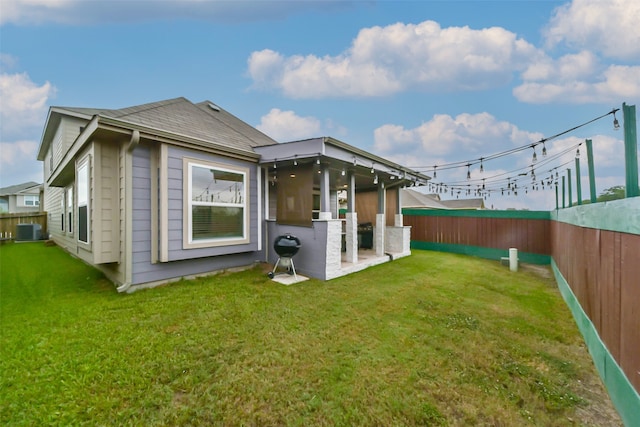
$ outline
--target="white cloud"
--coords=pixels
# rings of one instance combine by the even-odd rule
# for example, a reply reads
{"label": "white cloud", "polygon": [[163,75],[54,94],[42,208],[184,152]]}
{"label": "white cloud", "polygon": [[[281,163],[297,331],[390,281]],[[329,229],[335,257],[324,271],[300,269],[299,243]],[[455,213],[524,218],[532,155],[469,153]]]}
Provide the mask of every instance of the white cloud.
{"label": "white cloud", "polygon": [[45,120],[47,108],[47,101],[55,92],[55,88],[48,81],[40,86],[33,82],[26,73],[12,74],[1,73],[0,78],[0,96],[2,100],[0,107],[1,134],[3,139],[22,136],[33,132],[34,128],[39,128]]}
{"label": "white cloud", "polygon": [[575,0],[556,9],[554,15],[544,33],[549,47],[564,42],[568,47],[582,49],[586,48],[595,50],[605,57],[627,60],[640,60],[640,32],[637,25],[640,21],[640,3],[636,0]]}
{"label": "white cloud", "polygon": [[0,52],[0,70],[3,72],[7,70],[13,69],[17,64],[18,60],[15,56],[8,54]]}
{"label": "white cloud", "polygon": [[38,147],[38,143],[31,141],[17,141],[15,142],[0,142],[0,152],[2,152],[2,156],[0,156],[0,164],[3,168],[16,163],[22,160],[29,159],[35,160],[36,156],[36,151]]}
{"label": "white cloud", "polygon": [[575,54],[568,54],[561,57],[555,61],[549,57],[541,57],[538,61],[531,64],[528,67],[522,74],[523,80],[548,80],[552,79],[559,80],[573,80],[579,78],[585,78],[591,76],[598,67],[598,59],[593,53],[584,50]]}
{"label": "white cloud", "polygon": [[268,49],[252,53],[248,60],[248,70],[256,88],[274,88],[293,98],[310,98],[356,96],[384,96],[407,90],[437,91],[480,90],[504,85],[511,80],[514,72],[525,70],[531,62],[545,56],[533,46],[509,31],[499,27],[476,30],[465,27],[454,27],[442,28],[435,21],[426,21],[419,24],[407,24],[399,23],[383,27],[363,28],[347,51],[337,56],[296,55],[287,57]]}
{"label": "white cloud", "polygon": [[[36,151],[39,144],[33,140],[35,135],[39,135],[46,116],[48,99],[55,93],[55,89],[49,82],[39,85],[33,82],[26,73],[11,74],[1,73],[0,78],[0,153],[0,174],[1,186],[13,185],[28,181],[35,181],[42,182],[42,163],[36,160]],[[13,57],[6,57],[13,61]]]}
{"label": "white cloud", "polygon": [[73,4],[74,0],[2,0],[2,12],[0,15],[0,25],[11,22],[14,23],[21,23],[26,22],[30,23],[48,21],[57,16],[62,15],[67,7]]}
{"label": "white cloud", "polygon": [[465,153],[466,158],[474,158],[480,153],[485,154],[493,152],[498,152],[510,147],[522,145],[541,140],[542,135],[521,130],[516,126],[510,123],[498,120],[487,112],[475,114],[464,113],[454,117],[447,115],[436,115],[430,120],[413,129],[407,129],[400,125],[386,124],[374,130],[374,149],[378,154],[392,158],[396,156],[403,155],[411,157],[412,161],[404,164],[415,165],[431,165],[436,164],[435,159],[453,155],[460,161],[460,153]]}
{"label": "white cloud", "polygon": [[0,187],[4,187],[30,181],[42,182],[43,178],[42,163],[36,160],[36,153],[38,146],[37,142],[25,140],[11,142],[0,142],[0,172]]}
{"label": "white cloud", "polygon": [[117,0],[108,1],[72,0],[2,0],[2,8],[0,18],[0,24],[12,23],[20,25],[30,25],[54,22],[58,24],[75,25],[86,25],[119,22],[134,22],[169,19],[187,19],[227,23],[232,22],[246,22],[270,20],[282,20],[297,13],[310,12],[326,12],[358,6],[359,2],[347,1],[281,1],[277,2],[265,1],[252,1],[249,5],[243,1],[213,0],[141,0],[137,1]]}
{"label": "white cloud", "polygon": [[269,113],[261,118],[261,122],[256,128],[276,140],[281,142],[316,137],[320,136],[321,126],[321,122],[317,119],[313,117],[301,117],[297,115],[292,111],[283,111],[274,107]]}
{"label": "white cloud", "polygon": [[[592,140],[594,163],[594,169],[616,168],[623,168],[625,163],[624,154],[624,141],[608,135],[596,135],[588,138]],[[585,139],[577,137],[569,137],[557,140],[547,145],[549,151],[549,155],[565,151],[582,143],[580,147],[581,159],[581,165],[586,169],[587,161]],[[558,163],[562,164],[567,162],[571,162],[575,157],[576,151],[572,150],[561,157]]]}
{"label": "white cloud", "polygon": [[513,89],[514,96],[521,102],[535,103],[574,103],[578,104],[593,103],[618,103],[625,100],[640,98],[640,66],[611,65],[587,77],[578,68],[564,67],[561,60],[553,64],[549,63],[546,71],[529,69],[525,77],[537,77],[534,79],[525,81]]}

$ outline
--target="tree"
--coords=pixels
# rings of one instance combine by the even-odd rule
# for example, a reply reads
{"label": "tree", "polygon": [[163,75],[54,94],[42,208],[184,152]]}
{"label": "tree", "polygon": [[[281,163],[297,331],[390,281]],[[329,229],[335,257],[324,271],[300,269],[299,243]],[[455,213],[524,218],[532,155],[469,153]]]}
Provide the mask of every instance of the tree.
{"label": "tree", "polygon": [[614,200],[621,199],[625,198],[625,186],[614,186],[604,190],[597,198],[597,202],[602,202]]}

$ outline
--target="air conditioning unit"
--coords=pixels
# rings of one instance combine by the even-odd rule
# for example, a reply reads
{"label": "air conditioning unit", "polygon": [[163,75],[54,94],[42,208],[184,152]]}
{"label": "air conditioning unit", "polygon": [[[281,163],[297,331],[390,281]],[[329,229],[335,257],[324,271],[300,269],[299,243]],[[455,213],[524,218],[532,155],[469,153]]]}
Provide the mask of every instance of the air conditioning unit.
{"label": "air conditioning unit", "polygon": [[16,241],[34,241],[41,240],[41,236],[42,232],[40,224],[17,224]]}

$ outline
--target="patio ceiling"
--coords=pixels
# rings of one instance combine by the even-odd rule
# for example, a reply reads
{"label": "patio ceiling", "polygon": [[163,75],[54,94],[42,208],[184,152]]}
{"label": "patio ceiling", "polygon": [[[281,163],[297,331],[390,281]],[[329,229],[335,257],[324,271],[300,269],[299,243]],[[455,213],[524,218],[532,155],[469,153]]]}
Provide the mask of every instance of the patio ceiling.
{"label": "patio ceiling", "polygon": [[387,187],[421,185],[427,184],[430,177],[329,137],[323,137],[268,146],[256,147],[255,151],[261,155],[260,164],[268,167],[270,177],[282,173],[295,173],[295,168],[305,168],[312,167],[318,170],[328,169],[330,173],[330,187],[335,190],[346,189],[349,174],[354,174],[357,191],[375,190],[381,182]]}

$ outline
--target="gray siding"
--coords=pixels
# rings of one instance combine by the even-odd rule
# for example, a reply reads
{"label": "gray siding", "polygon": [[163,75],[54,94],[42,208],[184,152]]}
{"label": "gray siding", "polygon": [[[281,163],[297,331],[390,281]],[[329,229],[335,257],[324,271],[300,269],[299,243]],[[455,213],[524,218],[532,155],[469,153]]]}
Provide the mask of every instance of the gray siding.
{"label": "gray siding", "polygon": [[118,190],[118,147],[113,144],[100,144],[96,143],[94,165],[94,206],[92,212],[94,216],[93,250],[96,263],[118,262],[120,258],[119,243],[119,221],[117,216],[119,207]]}
{"label": "gray siding", "polygon": [[[56,131],[52,143],[50,152],[53,156],[53,168],[55,169],[61,161],[73,143],[80,133],[80,128],[88,123],[86,120],[68,117],[63,117]],[[49,170],[49,165],[47,164],[45,177],[45,181],[53,171]],[[48,164],[49,159],[46,159]]]}
{"label": "gray siding", "polygon": [[265,249],[268,253],[268,262],[273,266],[277,260],[278,256],[273,249],[273,244],[276,237],[283,234],[289,233],[299,238],[301,242],[301,246],[299,251],[293,258],[296,272],[306,276],[318,278],[322,280],[326,280],[326,259],[327,237],[327,221],[314,221],[312,227],[306,227],[287,225],[280,225],[273,221],[267,221],[267,227],[265,243]]}
{"label": "gray siding", "polygon": [[[166,280],[224,269],[249,265],[260,260],[261,255],[257,250],[258,245],[257,208],[257,165],[241,161],[174,147],[169,147],[168,166],[168,230],[159,229],[159,234],[168,233],[169,249],[169,262],[151,263],[151,197],[159,197],[151,194],[151,156],[157,154],[147,145],[140,144],[133,153],[132,262],[132,285]],[[183,157],[200,159],[207,161],[250,168],[249,186],[250,196],[249,202],[250,216],[250,244],[191,249],[183,249]]]}
{"label": "gray siding", "polygon": [[48,221],[47,225],[48,231],[51,237],[57,240],[62,237],[62,226],[61,221],[62,209],[61,203],[64,192],[63,188],[50,187],[45,182],[44,201],[48,215]]}

